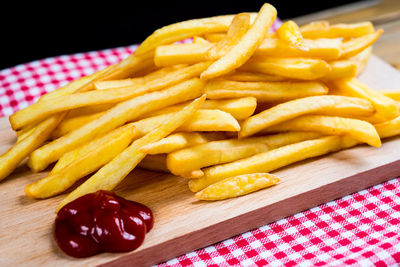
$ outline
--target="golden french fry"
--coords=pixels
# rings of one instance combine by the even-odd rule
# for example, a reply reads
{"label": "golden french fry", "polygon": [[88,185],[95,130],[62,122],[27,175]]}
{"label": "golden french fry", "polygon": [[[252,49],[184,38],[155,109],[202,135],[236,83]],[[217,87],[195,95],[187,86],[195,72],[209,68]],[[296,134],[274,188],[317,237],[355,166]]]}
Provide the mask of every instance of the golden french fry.
{"label": "golden french fry", "polygon": [[79,108],[69,111],[65,118],[61,122],[52,133],[52,138],[55,139],[60,137],[78,128],[91,121],[100,117],[107,110],[111,108],[116,105],[110,104],[100,105],[90,106]]}
{"label": "golden french fry", "polygon": [[332,152],[356,145],[358,142],[351,139],[350,141],[348,137],[333,136],[329,136],[311,140],[309,140],[284,146],[279,148],[255,155],[251,157],[224,164],[211,167],[204,169],[204,177],[189,180],[189,187],[192,192],[197,192],[205,188],[210,185],[229,177],[230,177],[252,173],[269,172],[302,160],[323,155]]}
{"label": "golden french fry", "polygon": [[94,87],[99,90],[114,88],[131,86],[135,86],[142,85],[146,83],[151,82],[162,77],[167,74],[172,72],[183,67],[185,67],[185,65],[174,65],[176,66],[172,66],[159,69],[145,75],[145,76],[141,77],[131,78],[119,80],[113,80],[99,81],[94,83]]}
{"label": "golden french fry", "polygon": [[52,133],[52,138],[55,139],[65,135],[96,119],[100,118],[103,114],[104,115],[105,111],[104,111],[102,112],[101,112],[90,114],[68,118],[64,119],[56,128]]}
{"label": "golden french fry", "polygon": [[200,79],[196,78],[181,83],[164,90],[146,94],[121,103],[109,110],[101,117],[84,125],[78,129],[47,144],[34,151],[31,155],[28,164],[33,171],[39,171],[45,169],[51,163],[59,159],[65,153],[90,140],[96,136],[116,128],[139,117],[143,114],[164,107],[189,100],[199,96],[203,93],[204,84]]}
{"label": "golden french fry", "polygon": [[224,134],[219,132],[211,133],[187,132],[182,132],[178,133],[172,134],[162,139],[157,142],[152,143],[142,147],[140,151],[150,155],[170,153],[180,149],[200,144],[206,143],[211,141],[220,140],[225,138]]}
{"label": "golden french fry", "polygon": [[205,99],[205,94],[203,96],[197,99],[180,111],[176,113],[167,120],[159,127],[141,138],[135,141],[126,149],[103,167],[71,193],[62,201],[58,208],[58,210],[66,204],[82,195],[100,190],[111,190],[115,188],[137,165],[147,154],[140,152],[140,148],[150,143],[158,141],[171,133],[175,130],[194,114],[201,106]]}
{"label": "golden french fry", "polygon": [[328,88],[322,83],[313,81],[303,82],[299,82],[295,81],[291,82],[241,82],[221,80],[212,80],[207,82],[205,90],[208,98],[211,99],[222,99],[238,97],[247,97],[251,96],[257,98],[257,101],[262,102],[276,102],[285,101],[308,96],[320,95],[324,95],[328,93]]}
{"label": "golden french fry", "polygon": [[229,131],[233,131],[235,132],[240,130],[240,126],[236,119],[230,114],[226,112],[220,110],[214,109],[201,109],[196,112],[190,119],[178,128],[178,130],[183,131]]}
{"label": "golden french fry", "polygon": [[209,33],[211,34],[206,34],[204,35],[205,39],[206,39],[210,42],[212,43],[216,43],[220,41],[226,37],[226,33]]}
{"label": "golden french fry", "polygon": [[[192,37],[198,35],[203,35],[207,34],[214,33],[226,32],[233,19],[234,15],[226,15],[224,16],[219,16],[200,19],[195,19],[181,22],[169,25],[161,28],[157,30],[143,41],[142,43],[135,52],[136,55],[141,55],[146,53],[152,50],[161,45],[172,43]],[[250,16],[255,17],[254,13]]]}
{"label": "golden french fry", "polygon": [[311,115],[304,115],[268,128],[264,129],[263,132],[299,131],[313,131],[328,135],[347,135],[358,141],[368,144],[375,147],[381,147],[381,141],[378,134],[372,124],[356,119],[337,117],[333,116]]}
{"label": "golden french fry", "polygon": [[200,200],[221,200],[240,196],[248,194],[276,184],[281,180],[277,176],[267,173],[253,173],[251,174],[246,174],[233,177],[226,178],[214,184],[210,185],[204,189],[196,193],[195,197]]}
{"label": "golden french fry", "polygon": [[388,121],[376,124],[374,126],[378,133],[381,138],[385,138],[395,136],[400,134],[400,117],[396,117],[395,119]]}
{"label": "golden french fry", "polygon": [[97,90],[58,97],[47,100],[40,101],[22,110],[18,111],[11,116],[10,117],[10,123],[14,129],[19,129],[30,123],[40,120],[48,116],[58,112],[85,106],[121,102],[129,99],[173,85],[190,78],[198,76],[208,65],[207,63],[199,63],[199,64],[176,70],[157,79],[143,85],[138,85],[138,87],[126,87],[104,90]]}
{"label": "golden french fry", "polygon": [[198,44],[205,44],[210,42],[208,41],[202,37],[198,36],[194,36],[193,39],[193,43]]}
{"label": "golden french fry", "polygon": [[224,39],[223,39],[211,47],[207,52],[205,56],[207,60],[216,60],[220,58],[226,54],[233,46],[235,46],[245,33],[247,32],[250,25],[250,15],[247,13],[242,13],[237,15],[233,18],[232,22]]}
{"label": "golden french fry", "polygon": [[[113,130],[108,133],[98,137],[93,140],[66,153],[60,158],[52,169],[50,175],[54,174],[58,172],[66,167],[72,163],[82,159],[94,151],[102,151],[101,147],[113,142],[115,139],[117,143],[122,144],[126,141],[123,140],[132,140],[135,136],[135,131],[132,123],[131,123]],[[128,146],[129,142],[125,145]]]}
{"label": "golden french fry", "polygon": [[348,59],[354,62],[357,66],[357,69],[356,76],[358,76],[362,73],[366,66],[372,53],[372,46],[368,47],[356,55]]}
{"label": "golden french fry", "polygon": [[350,24],[339,24],[331,25],[326,21],[317,21],[300,27],[300,30],[304,38],[336,38],[340,37],[345,38],[351,38],[364,36],[370,34],[374,32],[374,28],[371,22],[362,22]]}
{"label": "golden french fry", "polygon": [[381,93],[390,98],[396,101],[400,101],[400,91],[398,90],[384,90],[379,92],[381,92]]}
{"label": "golden french fry", "polygon": [[307,80],[314,80],[325,76],[332,70],[329,64],[323,60],[319,59],[303,58],[278,58],[271,57],[267,58],[255,58],[250,60],[239,69],[246,71],[264,73],[266,74],[280,76],[294,79]]}
{"label": "golden french fry", "polygon": [[0,156],[0,180],[5,178],[12,173],[25,158],[33,151],[43,144],[48,138],[51,133],[58,124],[63,118],[64,114],[58,114],[51,117],[35,126],[30,134],[26,136],[17,143],[12,146],[9,150]]}
{"label": "golden french fry", "polygon": [[349,60],[339,60],[330,62],[329,63],[331,67],[331,70],[327,75],[322,78],[325,80],[331,80],[345,78],[350,78],[356,76],[358,69],[357,63],[353,61]]}
{"label": "golden french fry", "polygon": [[342,53],[341,58],[348,58],[352,57],[356,55],[370,46],[380,37],[384,30],[380,29],[373,33],[363,36],[356,38],[343,42],[342,47],[343,52]]}
{"label": "golden french fry", "polygon": [[273,135],[243,139],[235,139],[216,141],[206,143],[176,151],[167,155],[167,164],[168,168],[173,174],[180,175],[209,166],[230,162],[243,158],[249,157],[253,155],[273,149],[281,146],[306,140],[320,137],[321,135],[317,133],[307,132],[292,132]]}
{"label": "golden french fry", "polygon": [[[256,108],[257,104],[257,99],[253,97],[243,97],[241,98],[228,99],[218,100],[206,100],[204,104],[202,105],[201,109],[218,109],[226,112],[231,114],[234,118],[238,120],[242,120],[247,118],[253,114]],[[146,115],[153,116],[175,112],[182,108],[185,103],[176,105],[160,110],[158,110]]]}
{"label": "golden french fry", "polygon": [[282,81],[286,78],[283,77],[261,73],[251,72],[239,71],[235,71],[232,73],[224,76],[222,77],[226,80],[236,81],[247,82],[267,82]]}
{"label": "golden french fry", "polygon": [[64,191],[73,185],[79,179],[97,170],[102,166],[110,161],[127,147],[132,140],[134,134],[133,132],[134,128],[130,127],[124,131],[120,131],[119,135],[114,135],[112,139],[108,138],[99,138],[86,145],[86,150],[88,147],[95,148],[85,152],[85,155],[79,155],[76,159],[57,170],[53,172],[48,176],[26,186],[25,189],[25,194],[30,197],[35,198],[47,198],[58,194]]}
{"label": "golden french fry", "polygon": [[152,171],[169,173],[169,171],[166,165],[166,154],[159,154],[155,155],[148,155],[144,157],[142,161],[138,164],[138,167],[148,170]]}
{"label": "golden french fry", "polygon": [[206,55],[208,50],[214,45],[210,43],[207,44],[189,43],[187,44],[176,44],[161,46],[157,47],[156,50],[154,59],[155,65],[160,67],[163,66],[169,66],[177,64],[192,64],[207,60],[206,59]]}
{"label": "golden french fry", "polygon": [[204,172],[201,170],[195,170],[191,171],[187,173],[180,173],[179,175],[184,178],[191,179],[199,178],[203,176],[204,176]]}
{"label": "golden french fry", "polygon": [[376,110],[378,115],[387,119],[392,119],[400,115],[399,107],[397,102],[377,91],[360,82],[357,78],[352,78],[350,79],[341,79],[335,80],[331,82],[332,88],[336,90],[337,93],[357,97],[364,98],[370,101],[374,106]]}
{"label": "golden french fry", "polygon": [[304,39],[297,24],[294,21],[290,20],[281,25],[277,30],[276,33],[278,38],[289,45],[301,50],[305,50],[309,49],[304,45]]}
{"label": "golden french fry", "polygon": [[258,57],[280,57],[283,55],[286,57],[295,57],[316,58],[324,60],[333,60],[337,59],[341,56],[342,52],[342,41],[339,39],[329,39],[325,38],[315,39],[303,39],[303,47],[307,49],[301,50],[291,46],[280,40],[275,38],[266,38],[260,45],[253,56]]}
{"label": "golden french fry", "polygon": [[[22,140],[20,137],[20,141],[0,157],[0,180],[9,175],[18,165],[24,159],[33,151],[39,147],[48,139],[52,132],[67,114],[65,112],[51,116],[44,120],[30,130],[30,135],[26,134]],[[140,58],[131,56],[117,64],[108,67],[93,74],[70,83],[65,86],[43,96],[41,98],[38,102],[46,101],[55,97],[71,94],[77,91],[83,92],[92,89],[93,83],[99,80],[103,80],[114,75],[121,75],[134,72],[148,64],[148,58],[146,54]]]}
{"label": "golden french fry", "polygon": [[253,54],[264,38],[276,17],[276,10],[271,4],[264,4],[260,10],[254,22],[246,33],[242,37],[235,46],[232,47],[227,54],[222,57],[209,66],[200,76],[201,79],[208,80],[228,73],[244,64]]}
{"label": "golden french fry", "polygon": [[239,137],[241,138],[249,136],[269,127],[294,118],[306,114],[318,114],[322,111],[326,111],[324,115],[350,114],[348,115],[369,116],[374,114],[375,108],[369,101],[361,98],[341,96],[329,95],[323,96],[314,96],[297,99],[280,104],[259,113],[245,120],[241,125],[241,130],[239,133]]}

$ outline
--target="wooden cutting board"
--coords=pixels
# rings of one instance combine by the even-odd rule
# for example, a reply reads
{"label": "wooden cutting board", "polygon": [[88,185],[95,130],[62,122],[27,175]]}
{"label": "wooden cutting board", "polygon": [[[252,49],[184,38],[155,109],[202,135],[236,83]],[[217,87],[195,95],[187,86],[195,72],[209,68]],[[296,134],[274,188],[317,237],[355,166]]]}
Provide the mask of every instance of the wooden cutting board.
{"label": "wooden cutting board", "polygon": [[[137,266],[154,264],[233,236],[298,212],[385,181],[400,175],[400,138],[392,138],[384,141],[382,148],[374,148],[362,145],[348,150],[301,162],[274,172],[282,178],[282,182],[276,186],[239,198],[216,202],[203,202],[195,200],[184,179],[164,174],[135,169],[115,191],[122,196],[145,204],[153,210],[155,217],[155,227],[146,237],[145,243],[138,249],[130,253],[116,254],[106,253],[85,259],[75,259],[67,256],[59,250],[53,238],[53,224],[56,206],[65,195],[39,201],[29,199],[24,195],[23,186],[47,175],[47,172],[32,174],[25,165],[20,166],[13,175],[0,183],[0,266],[20,266],[24,265],[47,266],[89,266],[105,264],[113,266]],[[374,56],[360,79],[376,89],[400,89],[400,72]],[[0,122],[0,153],[4,152],[16,139],[5,117]]]}

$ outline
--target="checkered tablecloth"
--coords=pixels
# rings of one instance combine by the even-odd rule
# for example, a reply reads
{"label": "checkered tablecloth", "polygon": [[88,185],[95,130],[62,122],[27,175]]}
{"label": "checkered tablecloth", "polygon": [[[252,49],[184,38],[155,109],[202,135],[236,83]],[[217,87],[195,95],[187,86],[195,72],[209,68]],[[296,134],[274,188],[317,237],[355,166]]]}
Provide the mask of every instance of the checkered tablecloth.
{"label": "checkered tablecloth", "polygon": [[[285,265],[290,266],[296,265],[307,266],[321,265],[338,266],[346,265],[379,266],[396,265],[400,260],[400,179],[394,179],[390,181],[297,214],[213,245],[181,256],[160,264],[160,266],[184,266],[188,265],[203,266],[227,266],[231,265],[258,266],[270,265],[277,266]],[[78,54],[53,57],[20,65],[0,71],[0,116],[7,116],[35,102],[40,96],[84,75],[86,75],[119,61],[134,51],[136,46],[132,46]]]}

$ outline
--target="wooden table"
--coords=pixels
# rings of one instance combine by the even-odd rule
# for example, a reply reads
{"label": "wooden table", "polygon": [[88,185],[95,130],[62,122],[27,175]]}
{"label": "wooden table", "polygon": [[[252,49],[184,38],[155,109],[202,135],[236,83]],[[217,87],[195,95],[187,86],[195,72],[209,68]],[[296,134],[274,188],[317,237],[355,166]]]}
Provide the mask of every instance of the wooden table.
{"label": "wooden table", "polygon": [[349,23],[369,20],[372,21],[375,27],[384,29],[384,33],[374,45],[374,53],[386,61],[400,69],[400,0],[371,0],[369,1],[363,1],[352,4],[331,9],[295,18],[294,19],[299,25],[303,25],[312,21],[319,20],[326,20],[332,23]]}

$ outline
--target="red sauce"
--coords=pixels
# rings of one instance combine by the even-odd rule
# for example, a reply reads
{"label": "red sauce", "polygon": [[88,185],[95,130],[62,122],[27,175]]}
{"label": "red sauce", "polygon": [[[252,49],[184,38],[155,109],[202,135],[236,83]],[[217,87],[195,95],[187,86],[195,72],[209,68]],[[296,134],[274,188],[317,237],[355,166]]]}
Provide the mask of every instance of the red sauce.
{"label": "red sauce", "polygon": [[55,222],[55,238],[60,248],[68,255],[79,258],[86,257],[103,252],[125,252],[133,250],[141,245],[147,232],[152,228],[154,222],[152,213],[150,209],[144,205],[136,202],[127,200],[111,192],[100,190],[95,193],[91,193],[83,196],[69,203],[59,210]]}

